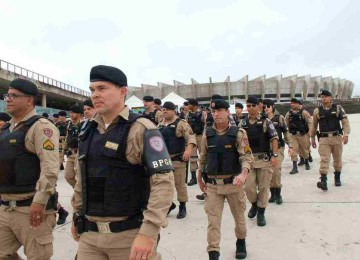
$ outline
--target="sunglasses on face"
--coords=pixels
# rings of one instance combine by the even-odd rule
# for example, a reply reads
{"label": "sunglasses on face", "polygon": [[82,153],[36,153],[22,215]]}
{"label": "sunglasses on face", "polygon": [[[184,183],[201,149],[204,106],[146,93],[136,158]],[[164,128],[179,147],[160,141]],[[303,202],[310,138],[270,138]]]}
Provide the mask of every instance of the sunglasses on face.
{"label": "sunglasses on face", "polygon": [[266,108],[271,108],[273,106],[269,105],[265,105]]}
{"label": "sunglasses on face", "polygon": [[249,108],[253,107],[254,108],[258,105],[255,104],[247,104],[246,107]]}

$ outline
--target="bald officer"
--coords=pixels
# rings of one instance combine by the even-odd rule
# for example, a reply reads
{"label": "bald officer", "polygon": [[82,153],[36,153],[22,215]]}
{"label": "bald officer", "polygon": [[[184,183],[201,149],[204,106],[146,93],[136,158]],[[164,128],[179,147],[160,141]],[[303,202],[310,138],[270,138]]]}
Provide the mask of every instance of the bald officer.
{"label": "bald officer", "polygon": [[173,166],[164,141],[161,135],[153,123],[148,119],[131,112],[124,102],[127,92],[127,77],[120,69],[109,66],[99,65],[92,68],[90,74],[90,83],[91,96],[96,113],[80,136],[79,149],[79,161],[81,172],[81,177],[76,184],[72,201],[74,209],[74,223],[77,229],[72,226],[72,234],[75,239],[79,239],[78,260],[125,259],[161,259],[160,255],[156,252],[157,240],[161,227],[167,226],[166,215],[173,199],[174,185]]}
{"label": "bald officer", "polygon": [[0,210],[0,259],[9,259],[22,245],[27,259],[50,259],[53,253],[53,237],[52,232],[56,222],[54,211],[57,205],[54,192],[59,170],[58,144],[59,138],[58,129],[49,121],[36,114],[35,109],[36,99],[38,92],[36,85],[29,81],[21,79],[16,79],[11,82],[5,99],[7,112],[14,117],[0,131],[0,195],[3,200]]}
{"label": "bald officer", "polygon": [[156,125],[161,122],[162,119],[161,110],[155,108],[154,98],[151,96],[144,96],[143,98],[143,102],[145,109],[143,113],[143,115],[144,115],[148,116],[151,121]]}
{"label": "bald officer", "polygon": [[[221,221],[224,204],[225,198],[230,207],[235,222],[236,248],[235,259],[244,259],[247,255],[245,239],[246,237],[246,223],[244,215],[246,199],[244,189],[244,185],[253,162],[251,150],[248,144],[247,135],[245,131],[233,125],[229,121],[229,105],[225,100],[217,99],[212,101],[211,106],[214,122],[213,126],[206,128],[201,144],[202,146],[199,162],[198,181],[201,191],[208,193],[205,197],[205,208],[208,218],[208,231],[207,235],[208,245],[207,249],[210,260],[219,260],[220,250]],[[202,168],[205,167],[206,176],[203,176]],[[202,181],[204,177],[206,184]]]}
{"label": "bald officer", "polygon": [[180,204],[177,216],[178,219],[184,218],[187,214],[186,207],[186,203],[188,199],[187,187],[185,183],[186,169],[186,163],[189,159],[193,148],[196,147],[196,139],[189,124],[183,119],[178,118],[175,113],[176,107],[174,103],[170,102],[165,102],[162,109],[163,120],[158,127],[163,136],[175,170],[174,172],[175,186],[177,193],[177,198]]}
{"label": "bald officer", "polygon": [[313,126],[311,134],[312,142],[312,146],[316,149],[315,134],[319,126],[319,132],[317,133],[319,140],[319,147],[318,151],[321,159],[320,166],[320,182],[317,183],[317,187],[323,190],[327,190],[327,175],[329,170],[330,158],[332,154],[333,160],[335,186],[341,186],[341,182],[340,178],[342,167],[342,158],[343,144],[347,144],[350,131],[350,126],[348,118],[343,108],[339,105],[334,104],[332,101],[332,94],[326,90],[322,90],[321,95],[322,106],[315,108],[313,115]]}
{"label": "bald officer", "polygon": [[261,109],[258,107],[259,101],[255,96],[250,96],[246,101],[247,109],[249,113],[248,117],[241,120],[239,126],[246,131],[249,139],[249,143],[254,156],[254,166],[251,170],[248,177],[245,189],[247,197],[252,206],[248,213],[248,218],[253,218],[257,215],[257,226],[266,226],[265,214],[265,210],[268,204],[268,194],[271,175],[272,167],[276,167],[278,154],[278,137],[277,132],[271,121],[260,114]]}

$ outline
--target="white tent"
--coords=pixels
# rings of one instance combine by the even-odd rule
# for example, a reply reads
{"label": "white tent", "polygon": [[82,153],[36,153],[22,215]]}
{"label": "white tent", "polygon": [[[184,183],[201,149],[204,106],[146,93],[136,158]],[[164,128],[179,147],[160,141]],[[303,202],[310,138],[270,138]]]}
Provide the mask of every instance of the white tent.
{"label": "white tent", "polygon": [[134,95],[132,96],[125,101],[125,103],[130,109],[133,108],[143,107],[143,101]]}
{"label": "white tent", "polygon": [[178,108],[178,109],[182,106],[185,101],[187,101],[187,100],[173,92],[170,93],[165,97],[161,100],[163,105],[166,101],[168,101],[173,102]]}

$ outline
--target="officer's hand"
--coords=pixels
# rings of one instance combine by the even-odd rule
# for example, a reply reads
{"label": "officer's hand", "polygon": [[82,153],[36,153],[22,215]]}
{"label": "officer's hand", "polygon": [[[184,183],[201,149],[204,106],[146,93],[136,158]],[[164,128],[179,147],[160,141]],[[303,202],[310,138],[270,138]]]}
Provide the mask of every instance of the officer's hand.
{"label": "officer's hand", "polygon": [[191,155],[191,151],[184,150],[186,151],[183,153],[183,161],[188,161]]}
{"label": "officer's hand", "polygon": [[245,184],[246,180],[246,176],[243,174],[239,174],[241,175],[238,175],[234,178],[233,183],[233,185],[238,186],[243,186]]}
{"label": "officer's hand", "polygon": [[292,147],[288,149],[288,153],[290,157],[293,155],[294,151]]}
{"label": "officer's hand", "polygon": [[206,193],[207,192],[207,188],[206,185],[201,177],[198,177],[198,181],[199,187],[203,193]]}
{"label": "officer's hand", "polygon": [[129,260],[142,260],[150,258],[153,254],[154,247],[155,243],[155,240],[151,238],[141,234],[138,234],[133,242],[131,250],[131,252]]}
{"label": "officer's hand", "polygon": [[30,207],[30,215],[29,213],[30,221],[30,225],[32,228],[36,228],[40,226],[44,219],[45,211],[45,205],[33,202]]}
{"label": "officer's hand", "polygon": [[72,224],[71,229],[71,233],[74,240],[78,242],[80,237],[78,233],[77,234],[77,230],[75,226],[73,225],[75,224]]}
{"label": "officer's hand", "polygon": [[271,157],[271,161],[270,159],[271,165],[272,167],[276,167],[277,165],[277,161],[275,157]]}
{"label": "officer's hand", "polygon": [[318,147],[317,146],[315,139],[312,139],[312,146],[314,149]]}
{"label": "officer's hand", "polygon": [[348,142],[348,136],[344,136],[342,137],[343,141],[343,144],[347,144]]}

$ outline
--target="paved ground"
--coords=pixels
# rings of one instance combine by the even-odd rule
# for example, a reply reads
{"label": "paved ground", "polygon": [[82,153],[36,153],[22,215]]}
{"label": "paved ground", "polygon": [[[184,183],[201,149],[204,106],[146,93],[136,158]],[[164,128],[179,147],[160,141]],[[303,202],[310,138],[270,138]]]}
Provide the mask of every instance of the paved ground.
{"label": "paved ground", "polygon": [[[267,225],[263,227],[256,226],[256,220],[247,219],[248,236],[247,241],[248,259],[285,260],[309,259],[313,260],[328,259],[359,259],[360,251],[360,178],[359,170],[360,142],[360,135],[356,133],[360,125],[360,114],[349,116],[352,129],[348,144],[344,149],[344,163],[342,179],[343,187],[337,187],[333,186],[333,174],[329,174],[329,189],[326,193],[315,187],[318,180],[319,158],[317,151],[312,152],[314,159],[311,170],[306,172],[302,167],[299,174],[293,175],[287,174],[291,169],[291,163],[288,157],[283,164],[283,194],[284,204],[279,206],[271,204],[266,210]],[[189,190],[188,216],[180,221],[176,219],[177,209],[169,215],[169,226],[161,231],[161,241],[158,249],[164,260],[203,260],[208,259],[206,251],[206,237],[207,221],[202,202],[196,200],[195,195],[200,193],[197,186],[191,186]],[[77,244],[70,235],[70,221],[62,226],[57,226],[55,230],[54,255],[52,259],[72,259],[76,252]],[[221,259],[234,259],[235,247],[234,223],[229,208],[225,206],[222,223]],[[70,210],[71,189],[61,172],[58,185],[61,203]],[[248,203],[246,214],[249,208]]]}

